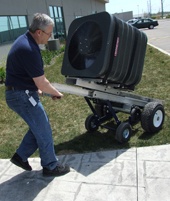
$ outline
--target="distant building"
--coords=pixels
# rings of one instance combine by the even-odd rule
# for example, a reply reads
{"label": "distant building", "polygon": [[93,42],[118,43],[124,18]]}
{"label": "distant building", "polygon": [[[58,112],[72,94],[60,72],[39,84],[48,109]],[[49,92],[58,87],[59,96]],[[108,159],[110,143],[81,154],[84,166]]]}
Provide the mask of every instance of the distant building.
{"label": "distant building", "polygon": [[87,15],[100,12],[105,11],[105,4],[109,2],[109,0],[12,0],[1,0],[0,13],[0,45],[8,42],[13,41],[20,35],[24,33],[28,28],[31,21],[33,17],[33,14],[38,12],[45,13],[49,15],[53,18],[55,25],[53,33],[54,38],[59,38],[66,37],[70,23],[76,18]]}
{"label": "distant building", "polygon": [[131,11],[127,11],[129,12],[115,13],[114,12],[114,16],[115,16],[123,20],[124,21],[128,21],[128,20],[133,18],[133,12]]}

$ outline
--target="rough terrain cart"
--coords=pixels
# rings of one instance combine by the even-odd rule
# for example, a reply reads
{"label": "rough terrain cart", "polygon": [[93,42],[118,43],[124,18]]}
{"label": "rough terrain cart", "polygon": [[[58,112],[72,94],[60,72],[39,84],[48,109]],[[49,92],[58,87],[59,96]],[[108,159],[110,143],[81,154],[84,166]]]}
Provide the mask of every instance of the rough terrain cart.
{"label": "rough terrain cart", "polygon": [[[99,13],[75,19],[71,24],[69,28],[61,73],[66,76],[66,85],[53,84],[62,92],[67,92],[73,94],[80,95],[84,97],[92,112],[92,114],[88,116],[85,122],[86,129],[90,132],[96,131],[101,126],[110,129],[116,129],[116,133],[115,138],[120,142],[124,142],[128,141],[131,135],[132,131],[131,127],[140,121],[143,129],[147,132],[157,132],[162,128],[165,113],[162,101],[133,94],[136,85],[141,81],[147,42],[147,38],[145,34],[137,29],[112,15],[106,12]],[[117,113],[121,112],[129,114],[128,120],[122,122],[118,117]],[[116,123],[116,128],[109,127],[104,123],[113,118]]]}
{"label": "rough terrain cart", "polygon": [[[66,80],[69,85],[63,84],[53,83],[54,86],[62,92],[83,96],[85,99],[92,112],[85,120],[85,127],[89,132],[93,132],[97,130],[100,126],[112,130],[116,130],[115,135],[115,139],[121,143],[126,142],[130,139],[132,132],[132,126],[140,122],[142,127],[146,132],[153,133],[158,132],[162,127],[164,120],[164,116],[165,114],[163,105],[161,100],[154,99],[137,95],[132,92],[125,89],[124,90],[117,88],[117,89],[110,85],[106,85],[100,84],[100,80],[93,80],[77,78],[69,78]],[[122,122],[117,115],[120,111],[129,115],[127,120]],[[107,127],[106,121],[113,119],[116,124],[112,126]]]}

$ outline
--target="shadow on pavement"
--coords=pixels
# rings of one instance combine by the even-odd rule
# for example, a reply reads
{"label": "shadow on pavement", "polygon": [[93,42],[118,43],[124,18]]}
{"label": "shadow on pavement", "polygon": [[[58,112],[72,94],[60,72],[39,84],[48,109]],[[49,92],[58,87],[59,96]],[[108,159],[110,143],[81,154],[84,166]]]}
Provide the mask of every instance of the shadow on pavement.
{"label": "shadow on pavement", "polygon": [[13,200],[17,201],[22,200],[27,201],[31,201],[45,188],[51,183],[54,178],[52,177],[48,178],[44,178],[42,175],[41,171],[34,171],[30,172],[24,171],[26,172],[21,173],[0,184],[0,201],[9,201]]}

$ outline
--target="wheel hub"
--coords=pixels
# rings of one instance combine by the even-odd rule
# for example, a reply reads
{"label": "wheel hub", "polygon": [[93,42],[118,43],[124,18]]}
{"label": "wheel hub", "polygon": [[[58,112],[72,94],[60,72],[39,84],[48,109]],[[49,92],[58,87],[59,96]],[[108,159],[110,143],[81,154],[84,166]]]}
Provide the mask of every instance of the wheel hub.
{"label": "wheel hub", "polygon": [[126,140],[129,136],[129,130],[127,128],[125,131],[124,129],[123,136]]}
{"label": "wheel hub", "polygon": [[153,123],[155,127],[159,127],[161,124],[163,120],[163,114],[161,110],[158,110],[155,114],[153,119]]}

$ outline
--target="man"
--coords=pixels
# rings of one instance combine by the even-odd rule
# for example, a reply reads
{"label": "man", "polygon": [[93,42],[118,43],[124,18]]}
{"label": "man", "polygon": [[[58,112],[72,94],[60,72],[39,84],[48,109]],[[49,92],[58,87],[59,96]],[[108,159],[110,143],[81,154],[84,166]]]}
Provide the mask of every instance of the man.
{"label": "man", "polygon": [[28,125],[29,129],[25,135],[19,147],[16,152],[11,159],[11,162],[20,167],[30,172],[32,169],[28,162],[28,159],[38,148],[41,160],[41,164],[43,168],[43,176],[58,176],[63,175],[69,172],[70,170],[69,166],[60,164],[55,154],[52,136],[52,132],[49,120],[41,102],[40,101],[39,97],[43,92],[51,95],[53,100],[59,99],[64,95],[54,88],[44,75],[43,62],[38,44],[46,44],[48,40],[51,36],[53,31],[53,26],[54,24],[52,20],[48,15],[44,14],[36,13],[34,17],[28,31],[24,34],[19,37],[14,43],[9,53],[7,58],[6,73],[6,101],[8,106],[19,115],[21,116]]}

